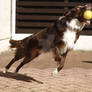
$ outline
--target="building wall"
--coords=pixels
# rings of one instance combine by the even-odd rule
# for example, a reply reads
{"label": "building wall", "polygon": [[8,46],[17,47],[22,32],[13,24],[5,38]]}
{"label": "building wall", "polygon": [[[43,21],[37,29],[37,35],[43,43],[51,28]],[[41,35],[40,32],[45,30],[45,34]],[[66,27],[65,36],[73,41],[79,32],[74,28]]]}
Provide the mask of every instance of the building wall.
{"label": "building wall", "polygon": [[0,39],[5,39],[10,37],[10,0],[0,0]]}
{"label": "building wall", "polygon": [[0,0],[0,52],[7,49],[9,45],[8,41],[10,37],[10,15],[11,17],[10,13],[11,9],[10,10],[11,5],[10,4],[11,0]]}
{"label": "building wall", "polygon": [[[28,0],[23,0],[25,1],[19,0],[17,0],[16,6],[17,4],[17,8],[16,11],[17,11],[16,15],[17,13],[16,20],[17,18],[16,22],[17,26],[16,24],[16,30],[17,28],[16,32],[19,34],[15,34],[14,29],[12,33],[13,39],[21,39],[29,35],[30,34],[24,34],[27,33],[34,33],[38,31],[36,30],[40,30],[42,28],[47,27],[45,26],[49,25],[50,21],[52,23],[51,21],[56,20],[59,16],[63,14],[62,10],[63,11],[66,11],[66,7],[69,8],[68,4],[69,5],[72,7],[76,6],[74,5],[79,5],[79,3],[81,4],[85,3],[85,1],[85,0],[84,1],[83,3],[80,3],[81,0],[77,0],[79,1],[77,2],[73,0],[68,0],[66,1],[68,2],[63,2],[67,0],[55,0],[53,1],[55,2],[50,2],[53,0],[44,0],[48,2],[42,2],[42,0],[39,0],[39,4],[37,1],[38,0],[33,0],[35,1],[31,0],[30,1]],[[74,49],[77,50],[77,49],[80,50],[92,50],[92,32],[91,27],[92,29],[92,24],[85,29],[84,30],[82,33],[83,34],[87,34],[85,35],[81,35],[79,39],[76,44]],[[14,8],[15,3],[14,1],[13,6]],[[41,6],[46,6],[42,8]],[[68,1],[71,1],[69,4]],[[60,8],[62,5],[63,8]],[[86,35],[88,34],[91,36]],[[92,3],[90,2],[88,2],[88,3]],[[59,7],[59,9],[57,8],[58,7]],[[15,20],[14,17],[13,19]],[[14,21],[13,24],[15,23]],[[87,0],[86,2],[87,4]],[[24,7],[25,5],[25,9]],[[38,13],[37,11],[38,9]],[[39,17],[38,15],[39,13]],[[26,23],[25,21],[26,19]],[[59,1],[61,2],[58,2]],[[30,8],[27,8],[28,7]],[[47,7],[49,8],[46,8]],[[41,21],[42,20],[44,21]],[[49,21],[46,21],[47,20]]]}
{"label": "building wall", "polygon": [[76,50],[83,50],[92,51],[92,36],[91,36],[83,35],[85,36],[80,36],[74,48]]}
{"label": "building wall", "polygon": [[[5,0],[1,0],[0,7],[0,52],[2,52],[6,50],[8,50],[9,44],[9,40],[11,36],[11,24],[10,26],[11,20],[10,22],[11,14],[11,0]],[[80,36],[80,37],[76,44],[74,49],[77,50],[92,50],[92,36]],[[16,40],[21,39],[22,39],[29,35],[30,34],[16,34],[15,31],[15,14],[14,16],[15,12],[14,14],[15,10],[15,7],[14,9],[15,5],[15,0],[12,0],[13,1],[12,5],[13,3],[12,7],[13,5],[12,10],[13,10],[12,14],[13,12],[12,17],[13,17],[12,20],[13,18],[12,23],[12,38],[14,39],[18,39]]]}

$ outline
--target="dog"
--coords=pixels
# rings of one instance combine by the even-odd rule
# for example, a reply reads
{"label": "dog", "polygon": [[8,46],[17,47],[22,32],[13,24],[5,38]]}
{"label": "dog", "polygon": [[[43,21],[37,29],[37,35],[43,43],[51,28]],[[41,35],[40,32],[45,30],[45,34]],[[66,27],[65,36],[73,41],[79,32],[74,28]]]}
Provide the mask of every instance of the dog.
{"label": "dog", "polygon": [[78,6],[68,11],[63,15],[65,16],[60,16],[57,21],[48,27],[35,34],[25,38],[21,40],[16,40],[10,39],[11,48],[16,48],[15,56],[14,57],[6,67],[5,66],[4,73],[8,72],[7,71],[15,61],[17,61],[22,58],[24,58],[22,63],[21,61],[20,65],[16,68],[15,72],[17,73],[21,67],[33,60],[33,59],[37,57],[42,53],[46,53],[51,51],[53,53],[54,59],[57,63],[57,67],[52,73],[52,75],[54,75],[58,73],[64,66],[64,63],[67,55],[69,51],[73,49],[73,47],[78,39],[81,31],[82,31],[85,26],[90,24],[90,20],[85,19],[83,16],[84,12],[88,9],[88,5],[84,5],[82,6]]}

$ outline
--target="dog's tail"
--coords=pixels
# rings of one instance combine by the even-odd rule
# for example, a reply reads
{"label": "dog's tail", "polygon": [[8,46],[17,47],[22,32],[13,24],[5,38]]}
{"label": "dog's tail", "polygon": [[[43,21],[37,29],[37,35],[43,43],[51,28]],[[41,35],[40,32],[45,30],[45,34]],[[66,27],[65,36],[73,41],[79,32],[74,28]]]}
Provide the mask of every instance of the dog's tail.
{"label": "dog's tail", "polygon": [[9,44],[10,42],[10,48],[16,48],[20,46],[21,42],[21,40],[16,40],[10,39]]}

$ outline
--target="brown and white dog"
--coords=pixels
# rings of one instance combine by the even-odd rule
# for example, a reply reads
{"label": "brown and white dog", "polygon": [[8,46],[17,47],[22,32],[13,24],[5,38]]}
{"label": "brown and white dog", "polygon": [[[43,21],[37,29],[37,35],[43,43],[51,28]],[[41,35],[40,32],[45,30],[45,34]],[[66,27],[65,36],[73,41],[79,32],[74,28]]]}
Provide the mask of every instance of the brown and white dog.
{"label": "brown and white dog", "polygon": [[22,40],[14,41],[16,40],[10,40],[11,48],[16,48],[16,52],[14,57],[6,67],[5,66],[4,73],[8,72],[7,71],[11,66],[14,62],[22,58],[24,58],[22,63],[17,67],[15,72],[18,72],[21,67],[25,64],[26,64],[31,61],[35,58],[39,56],[41,53],[45,52],[49,52],[51,51],[53,53],[55,61],[58,63],[57,68],[52,73],[52,74],[56,74],[63,68],[66,56],[67,56],[67,54],[73,47],[79,37],[80,33],[84,27],[85,25],[90,24],[90,20],[84,19],[83,15],[85,11],[86,9],[87,11],[88,5],[84,5],[86,6],[80,6],[76,7],[65,13],[65,15],[60,17],[54,24],[50,26],[45,29],[42,30],[38,33],[28,37]]}

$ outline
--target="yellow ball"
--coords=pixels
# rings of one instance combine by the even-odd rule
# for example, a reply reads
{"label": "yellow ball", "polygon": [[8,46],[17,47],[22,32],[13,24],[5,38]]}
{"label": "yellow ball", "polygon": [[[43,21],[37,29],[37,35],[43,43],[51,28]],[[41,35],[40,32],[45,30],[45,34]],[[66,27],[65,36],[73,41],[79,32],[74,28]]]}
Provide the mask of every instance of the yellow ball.
{"label": "yellow ball", "polygon": [[91,19],[92,17],[92,11],[90,10],[86,10],[84,13],[84,18],[87,19]]}

